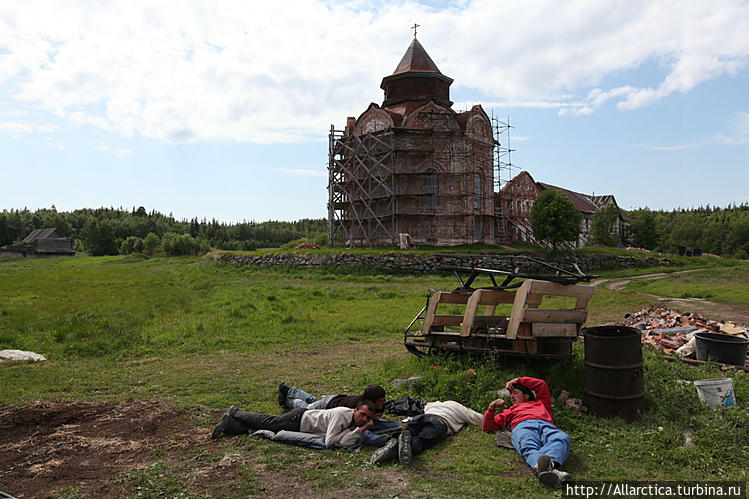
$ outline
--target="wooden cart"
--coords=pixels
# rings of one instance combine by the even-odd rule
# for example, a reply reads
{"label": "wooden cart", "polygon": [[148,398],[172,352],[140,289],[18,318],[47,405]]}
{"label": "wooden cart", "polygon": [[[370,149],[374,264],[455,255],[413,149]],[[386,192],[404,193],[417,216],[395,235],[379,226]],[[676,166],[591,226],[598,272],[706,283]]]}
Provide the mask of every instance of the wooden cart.
{"label": "wooden cart", "polygon": [[[486,269],[450,267],[443,270],[454,270],[462,286],[453,291],[430,291],[427,296],[427,304],[406,329],[404,344],[409,351],[417,355],[423,355],[433,351],[474,351],[531,357],[564,358],[572,356],[572,345],[586,320],[588,303],[595,288],[577,283],[595,277],[578,274],[546,276],[523,274]],[[552,297],[567,297],[566,302],[570,302],[569,308],[542,308],[542,301]],[[476,277],[482,274],[490,275],[493,286],[481,288],[470,287]],[[500,304],[512,304],[510,316],[494,314]],[[495,275],[505,275],[505,281],[499,286],[494,279]],[[460,276],[459,271],[470,271],[470,278],[464,281]],[[510,284],[510,280],[524,278],[522,282]]]}

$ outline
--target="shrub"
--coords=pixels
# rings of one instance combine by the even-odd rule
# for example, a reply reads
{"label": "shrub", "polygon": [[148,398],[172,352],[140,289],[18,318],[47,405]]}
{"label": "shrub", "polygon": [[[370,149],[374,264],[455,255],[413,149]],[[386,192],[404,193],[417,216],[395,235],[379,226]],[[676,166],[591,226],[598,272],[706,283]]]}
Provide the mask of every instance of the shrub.
{"label": "shrub", "polygon": [[155,253],[158,249],[161,243],[161,241],[158,235],[152,232],[148,233],[143,242],[143,251],[146,253],[151,254]]}
{"label": "shrub", "polygon": [[200,246],[194,238],[188,234],[178,234],[171,232],[167,232],[162,239],[161,243],[161,247],[165,254],[169,256],[192,255],[197,255],[200,251]]}
{"label": "shrub", "polygon": [[144,248],[144,240],[136,236],[128,236],[122,243],[120,247],[120,254],[126,255],[133,253],[142,253]]}

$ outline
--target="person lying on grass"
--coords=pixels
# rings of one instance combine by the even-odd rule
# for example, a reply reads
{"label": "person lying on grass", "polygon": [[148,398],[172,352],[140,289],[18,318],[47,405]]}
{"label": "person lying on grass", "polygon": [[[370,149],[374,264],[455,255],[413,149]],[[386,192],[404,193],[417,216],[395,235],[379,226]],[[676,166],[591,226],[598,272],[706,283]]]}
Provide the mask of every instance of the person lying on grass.
{"label": "person lying on grass", "polygon": [[545,382],[539,379],[528,377],[518,377],[507,382],[506,389],[510,392],[511,406],[505,409],[506,402],[500,398],[491,402],[483,417],[482,430],[488,433],[498,431],[509,425],[512,429],[511,438],[513,446],[535,472],[542,483],[551,486],[557,486],[564,482],[571,480],[571,475],[560,469],[569,454],[571,443],[570,436],[556,427],[553,422],[549,390]]}
{"label": "person lying on grass", "polygon": [[[328,395],[318,398],[299,388],[287,385],[282,380],[278,387],[278,402],[281,407],[288,410],[296,408],[317,409],[331,409],[337,407],[344,407],[355,408],[361,400],[370,400],[374,405],[375,409],[373,425],[371,429],[372,436],[369,430],[364,431],[367,438],[366,445],[383,445],[388,438],[382,434],[401,429],[401,425],[396,422],[381,419],[386,402],[386,390],[378,384],[368,384],[361,395],[348,395],[344,394],[334,395]],[[378,437],[374,435],[383,435]]]}
{"label": "person lying on grass", "polygon": [[428,402],[424,408],[424,413],[413,417],[397,438],[393,437],[384,446],[373,453],[371,459],[372,464],[381,464],[397,458],[402,466],[410,466],[413,457],[427,449],[435,446],[446,439],[448,435],[454,435],[466,424],[480,425],[482,421],[481,414],[454,401],[437,402]]}
{"label": "person lying on grass", "polygon": [[339,447],[346,448],[358,447],[364,440],[364,430],[371,427],[375,409],[372,403],[367,400],[361,400],[355,409],[340,407],[332,409],[311,409],[297,408],[278,416],[257,413],[239,410],[236,406],[231,406],[214,429],[211,438],[216,440],[221,434],[232,435],[246,434],[254,430],[268,430],[275,433],[280,431],[299,432],[309,434],[324,435],[324,447],[329,448]]}

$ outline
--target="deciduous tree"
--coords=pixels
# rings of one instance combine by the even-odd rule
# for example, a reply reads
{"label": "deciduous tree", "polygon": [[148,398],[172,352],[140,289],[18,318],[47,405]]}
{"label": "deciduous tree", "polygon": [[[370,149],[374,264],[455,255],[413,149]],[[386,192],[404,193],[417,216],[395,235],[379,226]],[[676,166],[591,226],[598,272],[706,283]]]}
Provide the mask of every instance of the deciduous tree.
{"label": "deciduous tree", "polygon": [[552,245],[554,252],[558,244],[567,241],[574,241],[579,237],[581,215],[572,202],[560,191],[553,189],[548,189],[541,193],[535,202],[531,210],[531,221],[534,237],[540,240],[548,240]]}

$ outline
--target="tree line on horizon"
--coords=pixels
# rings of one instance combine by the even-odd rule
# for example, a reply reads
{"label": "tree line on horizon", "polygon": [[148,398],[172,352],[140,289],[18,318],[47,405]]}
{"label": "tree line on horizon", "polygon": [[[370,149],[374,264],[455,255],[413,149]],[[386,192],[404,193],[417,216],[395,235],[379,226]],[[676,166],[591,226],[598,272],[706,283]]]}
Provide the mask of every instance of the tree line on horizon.
{"label": "tree line on horizon", "polygon": [[206,219],[176,220],[171,214],[166,215],[154,210],[148,212],[143,206],[130,210],[110,208],[80,209],[69,212],[58,212],[53,205],[50,209],[27,210],[3,210],[0,214],[0,247],[19,242],[35,229],[54,227],[61,236],[73,238],[75,251],[84,251],[94,256],[163,251],[167,255],[198,254],[214,249],[239,250],[254,250],[260,248],[275,248],[303,238],[327,242],[327,219],[302,219],[294,222],[278,221],[227,223]]}
{"label": "tree line on horizon", "polygon": [[[169,255],[198,254],[214,249],[237,250],[254,250],[260,248],[280,248],[305,237],[322,246],[327,243],[327,219],[302,219],[294,222],[278,221],[227,223],[206,219],[176,220],[171,214],[165,215],[153,210],[149,212],[142,206],[131,210],[110,208],[80,209],[69,212],[58,212],[53,205],[50,209],[27,210],[12,209],[0,211],[0,247],[19,242],[34,229],[54,227],[61,236],[73,238],[76,251],[84,251],[92,255],[104,255],[163,252]],[[722,208],[708,206],[691,209],[659,210],[639,209],[629,212],[630,235],[633,246],[666,253],[674,253],[678,246],[699,248],[704,252],[729,257],[749,259],[749,203]]]}
{"label": "tree line on horizon", "polygon": [[681,209],[669,211],[651,211],[646,208],[631,211],[628,220],[634,246],[666,253],[675,251],[678,246],[698,248],[703,252],[726,257],[749,259],[749,202],[724,208],[707,206],[688,210]]}

